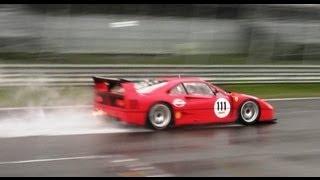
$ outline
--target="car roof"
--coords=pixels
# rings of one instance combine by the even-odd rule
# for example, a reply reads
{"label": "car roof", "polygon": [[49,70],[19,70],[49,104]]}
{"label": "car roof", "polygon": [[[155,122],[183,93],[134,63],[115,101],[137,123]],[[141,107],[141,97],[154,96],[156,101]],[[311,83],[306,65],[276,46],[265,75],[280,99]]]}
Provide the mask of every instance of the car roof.
{"label": "car roof", "polygon": [[198,77],[157,77],[159,78],[147,79],[153,81],[158,81],[160,84],[161,80],[162,82],[166,82],[166,85],[153,90],[153,92],[164,91],[166,91],[171,88],[175,85],[179,84],[180,83],[193,81],[194,82],[206,82],[206,81]]}
{"label": "car roof", "polygon": [[156,78],[160,80],[164,80],[170,82],[180,82],[195,81],[199,81],[203,82],[204,80],[198,77],[164,77],[160,78]]}

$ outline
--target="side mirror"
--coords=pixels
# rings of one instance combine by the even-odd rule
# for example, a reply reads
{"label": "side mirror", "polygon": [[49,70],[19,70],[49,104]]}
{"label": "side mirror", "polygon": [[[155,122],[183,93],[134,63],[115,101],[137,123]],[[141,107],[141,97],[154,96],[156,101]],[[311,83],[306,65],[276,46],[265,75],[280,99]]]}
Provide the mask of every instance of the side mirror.
{"label": "side mirror", "polygon": [[212,90],[215,96],[218,92],[218,90],[216,88],[212,88]]}

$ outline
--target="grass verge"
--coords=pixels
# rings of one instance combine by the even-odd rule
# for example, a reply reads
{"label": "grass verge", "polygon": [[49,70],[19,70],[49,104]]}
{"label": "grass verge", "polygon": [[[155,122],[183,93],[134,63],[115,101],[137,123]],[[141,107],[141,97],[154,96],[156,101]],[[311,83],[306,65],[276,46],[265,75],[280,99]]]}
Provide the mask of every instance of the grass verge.
{"label": "grass verge", "polygon": [[44,53],[0,53],[0,64],[17,64],[21,63],[36,64],[97,64],[246,64],[247,55],[243,54],[216,54],[194,55],[176,55],[166,54],[162,55],[134,54],[118,54],[120,55],[112,54],[85,54],[81,53],[77,54],[69,53],[62,54]]}
{"label": "grass verge", "polygon": [[246,54],[184,54],[186,55],[178,54],[121,54],[83,53],[34,53],[12,52],[2,52],[0,55],[0,64],[69,64],[192,64],[231,64],[229,65],[238,64],[303,64],[307,63],[312,64],[319,64],[320,61],[303,61],[300,59],[291,58],[289,59],[264,59],[260,57],[254,61]]}
{"label": "grass verge", "polygon": [[290,83],[286,84],[250,84],[228,85],[221,85],[219,86],[227,90],[232,91],[239,92],[256,96],[262,98],[282,98],[303,97],[320,97],[320,83],[309,83],[293,84]]}

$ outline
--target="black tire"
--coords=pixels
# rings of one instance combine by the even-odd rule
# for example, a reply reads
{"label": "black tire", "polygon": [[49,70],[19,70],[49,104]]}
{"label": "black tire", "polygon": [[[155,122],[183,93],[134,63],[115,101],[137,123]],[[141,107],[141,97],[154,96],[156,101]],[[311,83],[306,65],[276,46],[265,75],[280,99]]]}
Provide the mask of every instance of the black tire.
{"label": "black tire", "polygon": [[173,114],[171,109],[167,104],[163,103],[157,103],[153,105],[148,112],[147,117],[148,123],[147,123],[150,128],[158,130],[163,130],[167,129],[172,126],[173,120]]}
{"label": "black tire", "polygon": [[252,125],[257,123],[261,113],[260,108],[258,104],[255,100],[247,100],[240,106],[239,113],[239,123],[246,125]]}

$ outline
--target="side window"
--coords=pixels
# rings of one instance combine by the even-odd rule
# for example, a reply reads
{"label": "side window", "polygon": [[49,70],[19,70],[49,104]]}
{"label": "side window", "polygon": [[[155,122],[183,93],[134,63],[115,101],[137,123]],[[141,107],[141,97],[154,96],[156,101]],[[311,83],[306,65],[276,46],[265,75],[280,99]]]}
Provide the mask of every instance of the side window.
{"label": "side window", "polygon": [[188,94],[195,95],[199,95],[210,96],[214,95],[213,91],[211,90],[209,86],[203,83],[199,82],[186,82],[188,83],[184,83],[184,87],[185,86],[188,93]]}
{"label": "side window", "polygon": [[172,95],[186,95],[186,92],[182,84],[180,84],[170,90],[169,94]]}

